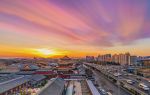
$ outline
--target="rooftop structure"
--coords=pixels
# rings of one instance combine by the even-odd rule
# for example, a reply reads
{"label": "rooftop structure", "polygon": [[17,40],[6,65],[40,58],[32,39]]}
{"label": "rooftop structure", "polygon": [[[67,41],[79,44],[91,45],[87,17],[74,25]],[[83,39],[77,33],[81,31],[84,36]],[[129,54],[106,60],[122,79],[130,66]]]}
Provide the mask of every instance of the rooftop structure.
{"label": "rooftop structure", "polygon": [[93,95],[100,95],[100,94],[94,85],[91,80],[86,80],[87,83],[90,90],[92,94]]}
{"label": "rooftop structure", "polygon": [[0,84],[6,81],[7,81],[20,77],[20,75],[10,74],[9,75],[1,77],[0,80]]}
{"label": "rooftop structure", "polygon": [[22,71],[31,71],[39,69],[40,68],[36,65],[32,64],[21,64],[20,69]]}
{"label": "rooftop structure", "polygon": [[46,86],[36,95],[62,95],[64,92],[65,81],[63,79],[59,78],[57,78],[53,79],[51,82],[50,80],[48,84],[46,84]]}
{"label": "rooftop structure", "polygon": [[67,56],[63,56],[65,57],[59,59],[66,61],[68,61],[72,59]]}
{"label": "rooftop structure", "polygon": [[[2,94],[3,95],[3,93],[5,93],[6,92],[7,93],[7,91],[9,91],[10,90],[20,86],[20,85],[24,84],[30,81],[30,78],[31,76],[9,76],[8,79],[5,77],[4,78],[1,78],[1,82],[0,82],[0,94]],[[11,93],[11,92],[10,93]],[[5,95],[5,94],[4,95]]]}
{"label": "rooftop structure", "polygon": [[33,85],[45,79],[46,77],[43,75],[34,75],[30,78],[32,79],[30,80],[32,85]]}

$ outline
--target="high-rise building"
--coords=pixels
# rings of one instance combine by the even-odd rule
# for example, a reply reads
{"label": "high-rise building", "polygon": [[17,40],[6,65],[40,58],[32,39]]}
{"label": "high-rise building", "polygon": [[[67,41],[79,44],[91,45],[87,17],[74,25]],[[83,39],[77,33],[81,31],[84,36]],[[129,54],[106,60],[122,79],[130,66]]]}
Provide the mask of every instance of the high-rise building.
{"label": "high-rise building", "polygon": [[138,63],[137,62],[137,58],[138,60],[137,56],[131,56],[130,53],[126,52],[128,53],[125,53],[115,54],[111,56],[111,54],[108,54],[100,55],[97,57],[97,61],[100,62],[111,62],[118,63],[122,65],[130,65]]}
{"label": "high-rise building", "polygon": [[94,56],[86,56],[86,61],[89,62],[94,62],[95,60]]}
{"label": "high-rise building", "polygon": [[119,63],[119,56],[116,54],[115,53],[112,57],[112,62]]}
{"label": "high-rise building", "polygon": [[118,55],[116,54],[112,56],[112,62],[118,63],[124,65],[126,64],[129,65],[131,64],[130,59],[130,53],[126,53],[124,54],[120,54]]}
{"label": "high-rise building", "polygon": [[111,54],[106,54],[104,55],[99,55],[98,57],[98,61],[101,62],[111,62]]}

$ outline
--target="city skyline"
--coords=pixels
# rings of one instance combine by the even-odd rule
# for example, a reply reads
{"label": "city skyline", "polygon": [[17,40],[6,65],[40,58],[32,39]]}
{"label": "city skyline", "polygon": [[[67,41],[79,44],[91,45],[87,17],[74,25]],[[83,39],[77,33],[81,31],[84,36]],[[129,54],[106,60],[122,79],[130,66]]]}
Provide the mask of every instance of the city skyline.
{"label": "city skyline", "polygon": [[9,1],[11,0],[1,0],[0,5],[0,57],[60,57],[66,55],[73,57],[80,57],[88,55],[95,55],[111,53],[112,54],[129,52],[133,55],[137,55],[146,56],[150,55],[150,43],[149,45],[150,39],[150,0],[114,0],[86,0],[86,2],[83,0],[65,0],[44,0],[40,1],[26,0],[22,1],[18,0]]}

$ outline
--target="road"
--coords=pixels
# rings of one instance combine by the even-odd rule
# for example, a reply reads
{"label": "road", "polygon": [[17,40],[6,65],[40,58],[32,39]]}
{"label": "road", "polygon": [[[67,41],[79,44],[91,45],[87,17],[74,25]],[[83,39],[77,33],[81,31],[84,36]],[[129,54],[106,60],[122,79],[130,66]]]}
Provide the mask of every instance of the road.
{"label": "road", "polygon": [[126,79],[133,80],[135,83],[131,85],[137,88],[138,89],[139,89],[144,92],[148,94],[149,95],[150,95],[150,90],[146,91],[142,90],[144,89],[139,88],[138,84],[139,86],[139,83],[143,83],[147,85],[149,88],[150,86],[150,84],[145,80],[141,79],[141,81],[136,80],[136,77],[132,75],[128,75],[130,76],[122,76],[122,79]]}
{"label": "road", "polygon": [[104,78],[106,77],[99,72],[94,70],[93,71],[95,78],[96,82],[97,80],[98,85],[105,89],[105,90],[110,92],[114,95],[131,95],[131,94],[124,90],[119,87],[106,78]]}
{"label": "road", "polygon": [[[126,79],[124,80],[128,79],[131,80],[135,82],[136,83],[130,85],[133,86],[138,89],[148,94],[149,95],[150,95],[150,90],[146,91],[140,88],[139,87],[139,83],[143,83],[147,85],[149,87],[150,87],[150,83],[142,77],[129,73],[126,72],[121,69],[119,71],[120,75],[121,73],[120,79],[123,79],[121,80]],[[136,79],[138,78],[142,79],[140,81]],[[117,68],[120,67],[119,65]],[[124,74],[129,74],[127,75]],[[125,82],[126,82],[126,81],[125,80]]]}
{"label": "road", "polygon": [[[124,72],[123,68],[120,66],[105,66],[94,64],[87,64],[90,66],[97,69],[98,70],[99,70],[104,74],[109,76],[115,79],[116,81],[117,79],[119,83],[124,83],[122,84],[130,86],[126,88],[132,89],[137,92],[134,93],[139,93],[143,95],[150,95],[150,90],[148,91],[144,91],[144,90],[138,87],[139,83],[143,83],[147,85],[149,88],[150,83],[146,80],[144,78],[140,78],[141,80],[142,81],[138,81],[135,79],[139,76],[131,74],[127,74],[127,72]],[[131,85],[129,84],[124,80],[128,79],[136,81],[134,85]],[[119,78],[115,77],[114,73],[115,75],[116,73],[118,74],[119,72],[120,76],[119,74]]]}
{"label": "road", "polygon": [[[137,76],[135,75],[131,75],[133,74],[127,75],[129,76],[123,75],[127,72],[124,72],[122,68],[119,67],[121,66],[102,66],[94,64],[92,64],[93,67],[101,71],[105,74],[108,75],[109,73],[109,76],[114,77],[112,75],[116,72],[118,72],[122,75],[120,76],[119,77],[120,83],[121,81],[125,83],[127,84],[125,85],[127,85],[139,93],[142,93],[144,95],[150,95],[150,90],[148,91],[144,91],[144,90],[139,88],[138,86],[139,82],[141,83],[141,82],[146,84],[148,87],[150,85],[149,82],[142,78],[141,77],[141,81],[138,82],[136,80]],[[136,81],[134,85],[131,85],[126,82],[125,79],[128,79]],[[89,65],[91,65],[90,63]]]}

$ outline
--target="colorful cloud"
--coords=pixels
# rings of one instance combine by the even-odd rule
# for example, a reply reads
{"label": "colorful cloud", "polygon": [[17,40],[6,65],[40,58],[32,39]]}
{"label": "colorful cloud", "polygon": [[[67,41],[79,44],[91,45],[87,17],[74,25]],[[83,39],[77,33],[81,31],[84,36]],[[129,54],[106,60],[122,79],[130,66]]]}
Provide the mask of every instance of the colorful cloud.
{"label": "colorful cloud", "polygon": [[[98,53],[105,48],[117,48],[116,44],[128,46],[133,45],[136,41],[150,38],[150,1],[148,0],[88,0],[37,0],[39,1],[31,0],[0,0],[0,42],[2,47],[0,47],[0,51],[4,50],[3,46],[10,47],[18,47],[23,49],[26,48],[49,48],[81,52],[90,51],[90,53]],[[137,49],[140,48],[142,47],[136,47]],[[7,53],[12,50],[10,49]],[[138,43],[141,45],[143,43]],[[88,54],[87,52],[83,54]]]}

